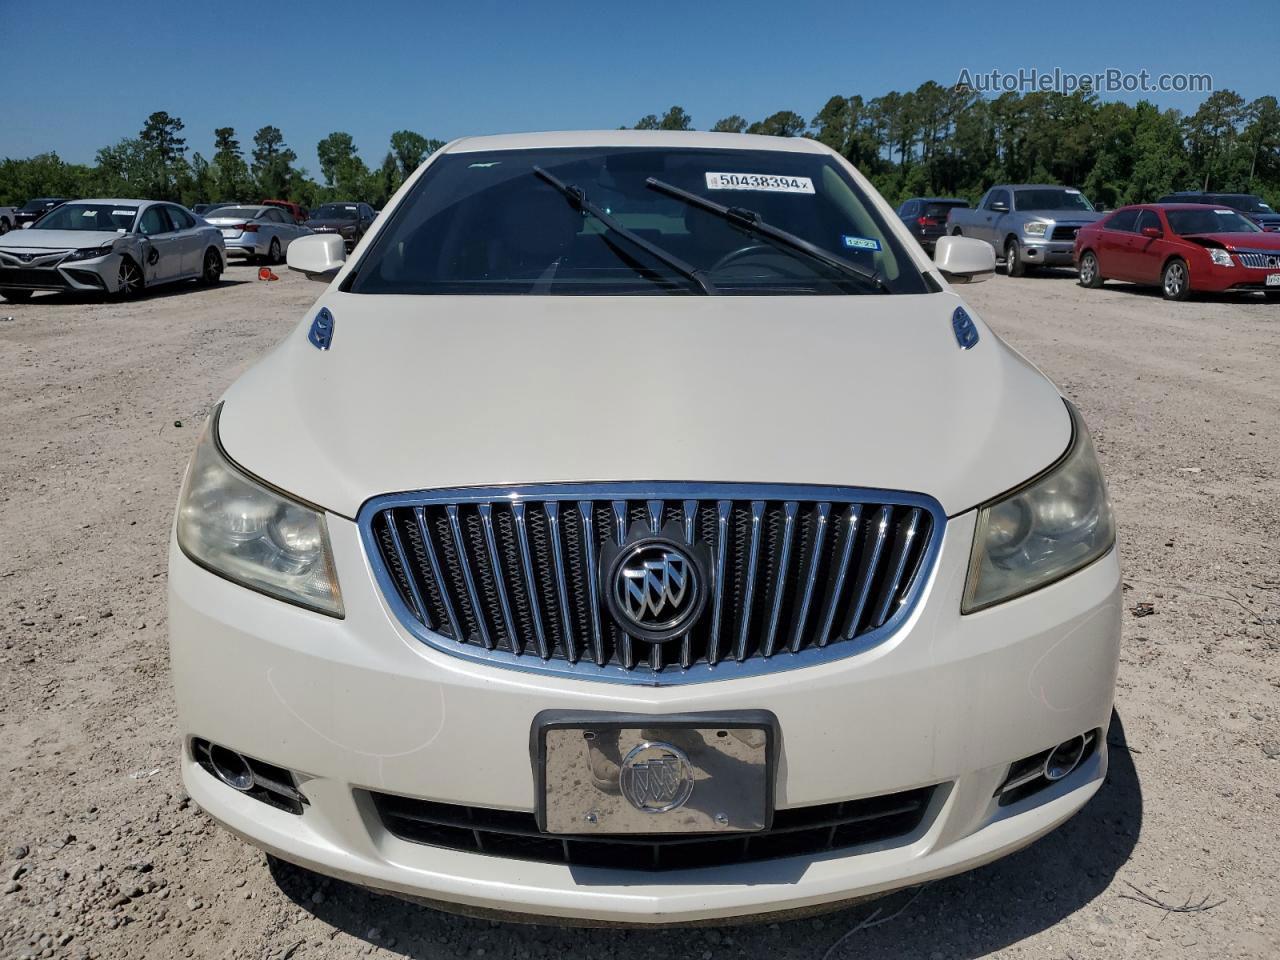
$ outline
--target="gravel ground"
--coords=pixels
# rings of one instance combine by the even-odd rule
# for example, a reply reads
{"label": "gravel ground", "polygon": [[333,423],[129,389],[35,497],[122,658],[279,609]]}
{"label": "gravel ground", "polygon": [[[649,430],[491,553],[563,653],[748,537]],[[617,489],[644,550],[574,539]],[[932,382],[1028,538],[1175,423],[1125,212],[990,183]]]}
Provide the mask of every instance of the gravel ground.
{"label": "gravel ground", "polygon": [[[820,917],[767,926],[663,931],[572,930],[512,926],[448,916],[274,863],[213,825],[181,792],[166,653],[165,550],[179,478],[201,422],[224,386],[285,333],[322,288],[293,275],[262,284],[248,267],[233,267],[220,289],[177,288],[126,306],[40,297],[25,306],[0,303],[0,844],[0,957],[426,957],[807,958],[975,958],[1277,957],[1280,943],[1280,571],[1275,544],[1280,528],[1280,305],[1229,298],[1178,305],[1114,283],[1100,291],[1082,291],[1067,275],[996,280],[971,288],[970,301],[999,332],[1054,377],[1091,422],[1120,516],[1127,607],[1153,603],[1154,616],[1126,616],[1109,784],[1081,814],[1033,847],[993,865],[925,888]],[[1139,889],[1175,907],[1203,902],[1203,911],[1170,913],[1140,900]]]}

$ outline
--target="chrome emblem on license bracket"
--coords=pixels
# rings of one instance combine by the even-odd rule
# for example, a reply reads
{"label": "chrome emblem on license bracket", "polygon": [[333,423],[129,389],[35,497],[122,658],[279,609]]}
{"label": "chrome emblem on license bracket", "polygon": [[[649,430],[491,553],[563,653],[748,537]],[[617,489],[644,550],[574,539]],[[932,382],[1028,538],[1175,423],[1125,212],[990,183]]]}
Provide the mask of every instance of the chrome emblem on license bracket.
{"label": "chrome emblem on license bracket", "polygon": [[654,814],[668,812],[683,806],[692,794],[694,787],[692,768],[686,755],[678,748],[668,743],[645,741],[633,748],[623,760],[619,775],[619,788],[624,798],[638,811]]}

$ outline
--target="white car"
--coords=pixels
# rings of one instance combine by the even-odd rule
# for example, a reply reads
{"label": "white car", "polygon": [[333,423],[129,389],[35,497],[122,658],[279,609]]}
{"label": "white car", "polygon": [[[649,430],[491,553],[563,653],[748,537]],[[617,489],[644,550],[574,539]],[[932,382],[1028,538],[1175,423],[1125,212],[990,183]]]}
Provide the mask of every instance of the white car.
{"label": "white car", "polygon": [[221,234],[178,204],[129,199],[90,199],[65,202],[27,228],[0,236],[0,295],[11,302],[25,302],[37,291],[107,293],[128,299],[155,285],[191,279],[208,284],[217,283],[226,265]]}
{"label": "white car", "polygon": [[289,266],[331,282],[291,335],[228,390],[211,417],[184,478],[170,553],[170,631],[185,787],[203,809],[252,844],[321,873],[459,909],[571,921],[648,924],[770,918],[961,872],[1024,846],[1076,813],[1104,782],[1118,648],[1121,589],[1111,509],[1086,426],[1055,386],[995,335],[948,284],[993,275],[990,245],[944,237],[930,262],[867,179],[815,140],[714,134],[616,131],[464,139],[432,154],[347,260],[338,236],[304,237],[289,250]]}
{"label": "white car", "polygon": [[295,222],[288,212],[275,206],[264,205],[224,205],[205,211],[203,218],[220,230],[228,254],[240,256],[272,264],[282,263],[287,249],[294,240],[312,233],[310,229]]}

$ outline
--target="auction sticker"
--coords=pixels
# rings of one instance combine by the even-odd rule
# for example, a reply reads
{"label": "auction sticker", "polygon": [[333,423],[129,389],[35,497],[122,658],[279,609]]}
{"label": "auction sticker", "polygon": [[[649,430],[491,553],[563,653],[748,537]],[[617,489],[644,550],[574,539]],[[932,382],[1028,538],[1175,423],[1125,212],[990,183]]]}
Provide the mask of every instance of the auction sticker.
{"label": "auction sticker", "polygon": [[808,194],[813,195],[815,191],[810,177],[744,173],[707,172],[705,176],[707,190],[740,190]]}
{"label": "auction sticker", "polygon": [[866,250],[873,251],[879,251],[881,248],[880,242],[873,238],[867,238],[856,236],[842,235],[842,243],[845,248]]}

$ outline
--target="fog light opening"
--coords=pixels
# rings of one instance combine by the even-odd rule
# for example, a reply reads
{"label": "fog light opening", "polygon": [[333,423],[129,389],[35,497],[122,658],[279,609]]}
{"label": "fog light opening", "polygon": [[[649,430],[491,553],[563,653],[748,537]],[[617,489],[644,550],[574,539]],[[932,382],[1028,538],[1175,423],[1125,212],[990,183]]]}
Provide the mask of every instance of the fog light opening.
{"label": "fog light opening", "polygon": [[254,787],[255,781],[254,773],[245,757],[227,748],[217,745],[210,745],[208,752],[210,766],[217,777],[227,785],[241,792],[249,792]]}
{"label": "fog light opening", "polygon": [[1083,734],[1060,744],[1051,751],[1046,759],[1044,767],[1044,778],[1050,782],[1061,780],[1075,770],[1083,757],[1086,745],[1086,738]]}

